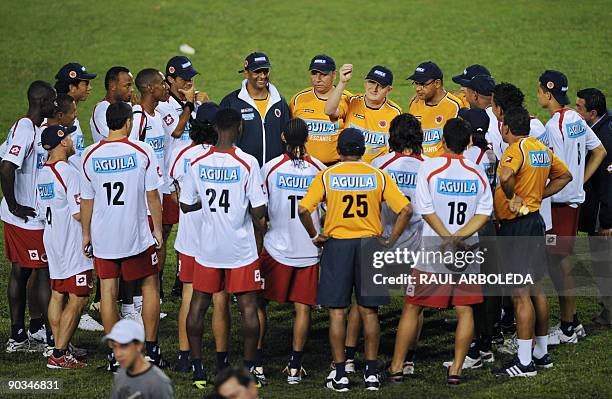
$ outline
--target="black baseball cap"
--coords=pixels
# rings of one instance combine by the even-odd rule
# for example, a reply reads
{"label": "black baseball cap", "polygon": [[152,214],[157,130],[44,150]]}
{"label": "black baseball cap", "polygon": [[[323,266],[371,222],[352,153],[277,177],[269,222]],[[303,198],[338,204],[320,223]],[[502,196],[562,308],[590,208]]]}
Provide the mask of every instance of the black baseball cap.
{"label": "black baseball cap", "polygon": [[345,155],[352,155],[363,154],[365,150],[365,139],[363,133],[359,130],[355,128],[345,128],[340,134],[338,138],[338,142],[337,146],[341,153],[345,153]]}
{"label": "black baseball cap", "polygon": [[195,120],[199,122],[213,124],[216,122],[216,115],[219,109],[219,107],[216,103],[212,102],[207,102],[200,105],[197,110]]}
{"label": "black baseball cap", "polygon": [[473,64],[464,69],[463,73],[459,75],[452,77],[452,81],[460,85],[465,87],[465,83],[469,82],[474,76],[480,75],[484,75],[491,76],[489,70],[485,67],[479,64]]}
{"label": "black baseball cap", "polygon": [[41,135],[41,141],[42,145],[45,150],[51,150],[57,146],[61,141],[67,137],[72,133],[76,131],[77,127],[75,126],[68,127],[61,125],[54,125],[48,127],[44,129]]}
{"label": "black baseball cap", "polygon": [[184,56],[173,56],[168,62],[166,68],[166,75],[169,76],[174,77],[178,76],[185,80],[192,80],[199,72],[195,70],[191,62],[188,57]]}
{"label": "black baseball cap", "polygon": [[72,83],[76,82],[80,80],[91,80],[96,78],[97,74],[87,72],[86,68],[82,65],[78,63],[68,63],[61,67],[57,73],[55,77],[56,81],[59,81]]}
{"label": "black baseball cap", "polygon": [[331,57],[324,54],[314,56],[310,62],[309,71],[318,71],[327,74],[331,72],[336,70],[336,66],[335,61]]}
{"label": "black baseball cap", "polygon": [[408,80],[412,80],[418,83],[423,83],[431,79],[443,79],[443,74],[441,70],[438,65],[431,61],[427,61],[420,64],[415,68],[415,72],[406,79]]}
{"label": "black baseball cap", "polygon": [[486,75],[476,75],[466,82],[461,84],[463,85],[461,86],[471,89],[480,94],[486,96],[491,96],[495,87],[496,83],[494,79],[490,76]]}
{"label": "black baseball cap", "polygon": [[539,80],[540,84],[544,87],[544,89],[550,92],[560,105],[566,105],[570,103],[570,101],[567,94],[568,90],[568,81],[566,76],[561,72],[553,70],[547,70],[540,76]]}
{"label": "black baseball cap", "polygon": [[365,78],[367,80],[371,80],[376,82],[380,84],[381,86],[386,87],[392,85],[393,81],[393,74],[391,70],[384,66],[380,65],[376,65],[369,71]]}
{"label": "black baseball cap", "polygon": [[486,133],[489,127],[490,119],[486,111],[482,109],[478,108],[461,108],[458,113],[458,117],[469,123],[475,133]]}
{"label": "black baseball cap", "polygon": [[265,53],[261,52],[253,52],[246,57],[244,63],[244,68],[237,72],[241,73],[245,71],[245,70],[254,71],[265,68],[272,68],[270,63],[269,58]]}

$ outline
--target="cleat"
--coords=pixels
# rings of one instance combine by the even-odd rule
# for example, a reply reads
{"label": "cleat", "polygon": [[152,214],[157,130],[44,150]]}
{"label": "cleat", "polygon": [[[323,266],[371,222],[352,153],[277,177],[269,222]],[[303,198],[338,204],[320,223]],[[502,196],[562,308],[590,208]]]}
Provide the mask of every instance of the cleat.
{"label": "cleat", "polygon": [[46,328],[43,324],[42,328],[37,331],[33,333],[30,332],[28,328],[27,333],[28,338],[32,341],[33,340],[43,344],[46,343]]}
{"label": "cleat", "polygon": [[552,359],[549,354],[545,354],[542,358],[539,359],[535,357],[533,357],[533,363],[534,363],[536,367],[547,368],[552,368],[554,365]]}
{"label": "cleat", "polygon": [[369,391],[377,391],[380,389],[381,385],[379,378],[377,374],[373,374],[367,377],[364,376],[364,379],[365,389]]}
{"label": "cleat", "polygon": [[549,332],[548,341],[548,345],[553,345],[568,344],[578,344],[578,336],[575,330],[572,335],[568,336],[561,330],[560,326],[554,326]]}
{"label": "cleat", "polygon": [[575,326],[574,330],[578,338],[581,339],[586,338],[587,335],[584,326],[581,324],[577,324],[579,325]]}
{"label": "cleat", "polygon": [[457,386],[461,384],[466,382],[466,376],[462,375],[447,375],[447,385],[452,386]]}
{"label": "cleat", "polygon": [[130,313],[121,314],[121,318],[124,319],[133,320],[141,324],[143,324],[143,322],[141,314],[137,312],[128,312]]}
{"label": "cleat", "polygon": [[115,354],[111,354],[107,355],[107,360],[106,371],[112,372],[113,374],[117,373],[117,372],[119,368],[119,364],[114,355]]}
{"label": "cleat", "polygon": [[266,377],[264,373],[264,370],[262,366],[258,366],[260,367],[254,367],[253,371],[252,372],[256,380],[259,384],[261,386],[269,385]]}
{"label": "cleat", "polygon": [[356,368],[354,359],[346,359],[345,364],[345,370],[347,374],[350,374],[355,373]]}
{"label": "cleat", "polygon": [[517,377],[532,377],[537,375],[537,371],[533,360],[529,365],[525,366],[521,364],[517,355],[510,362],[506,364],[501,368],[492,370],[495,376],[500,377],[508,377],[512,378]]}
{"label": "cleat", "polygon": [[402,373],[404,377],[406,377],[414,374],[415,369],[415,365],[414,362],[406,361],[403,364]]}
{"label": "cleat", "polygon": [[166,317],[167,315],[168,314],[164,312],[160,312],[160,320]]}
{"label": "cleat", "polygon": [[500,353],[512,355],[516,354],[518,350],[518,345],[517,341],[516,334],[515,334],[510,338],[505,339],[504,343],[505,344],[501,346],[496,350]]}
{"label": "cleat", "polygon": [[380,375],[380,379],[385,383],[394,384],[402,384],[404,381],[405,377],[402,371],[394,373],[392,373],[389,369],[385,369]]}
{"label": "cleat", "polygon": [[17,341],[9,338],[6,345],[6,353],[23,352],[29,352],[27,353],[36,352],[41,352],[41,345],[37,342],[32,342],[27,338],[23,341]]}
{"label": "cleat", "polygon": [[50,346],[45,344],[45,348],[43,349],[42,354],[45,358],[48,358],[53,352],[54,347]]}
{"label": "cleat", "polygon": [[87,350],[83,348],[79,348],[74,346],[70,343],[68,345],[68,350],[72,355],[74,357],[78,360],[80,361],[84,361],[88,354]]}
{"label": "cleat", "polygon": [[207,385],[208,383],[207,378],[205,373],[203,373],[198,375],[197,376],[195,372],[192,379],[192,385],[197,389],[204,389]]}
{"label": "cleat", "polygon": [[496,360],[492,351],[479,351],[481,359],[483,363],[492,363]]}
{"label": "cleat", "polygon": [[[466,356],[462,366],[462,369],[477,369],[482,367],[483,363],[481,358],[471,358],[470,356]],[[447,361],[443,362],[443,367],[447,368],[448,369],[452,366],[453,362],[454,361]]]}
{"label": "cleat", "polygon": [[147,353],[145,356],[145,360],[156,366],[161,369],[164,369],[168,367],[168,363],[164,360],[161,354],[161,351],[159,346],[157,346],[157,350],[155,353],[151,354]]}
{"label": "cleat", "polygon": [[291,368],[288,364],[282,371],[282,373],[287,374],[287,383],[291,385],[296,385],[300,383],[302,379],[303,378],[307,376],[307,374],[304,368],[302,366],[298,369]]}
{"label": "cleat", "polygon": [[89,313],[84,313],[81,317],[79,321],[78,328],[82,330],[89,331],[104,331],[104,329],[102,325],[88,314]]}
{"label": "cleat", "polygon": [[175,372],[183,373],[187,373],[194,370],[191,364],[189,356],[185,357],[182,357],[179,355],[177,364],[176,365],[174,369]]}
{"label": "cleat", "polygon": [[86,363],[80,361],[75,358],[68,352],[64,355],[59,358],[55,358],[52,354],[48,357],[47,362],[47,368],[54,369],[78,369],[87,367]]}
{"label": "cleat", "polygon": [[330,389],[337,392],[349,392],[349,381],[347,376],[343,377],[337,382],[335,378],[336,374],[335,370],[332,370],[329,374],[325,381],[325,388]]}

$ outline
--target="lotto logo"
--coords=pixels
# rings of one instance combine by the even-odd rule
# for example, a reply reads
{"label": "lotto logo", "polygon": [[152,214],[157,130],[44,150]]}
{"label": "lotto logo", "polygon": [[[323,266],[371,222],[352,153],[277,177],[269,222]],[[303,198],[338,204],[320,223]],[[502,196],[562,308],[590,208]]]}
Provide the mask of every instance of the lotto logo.
{"label": "lotto logo", "polygon": [[557,236],[554,234],[546,234],[545,241],[547,246],[556,246]]}
{"label": "lotto logo", "polygon": [[84,274],[79,274],[75,276],[76,286],[79,287],[83,287],[87,286],[87,276]]}
{"label": "lotto logo", "polygon": [[16,156],[20,153],[21,147],[18,145],[14,145],[10,148],[9,152],[11,155],[15,155]]}
{"label": "lotto logo", "polygon": [[166,124],[166,125],[170,126],[174,121],[174,118],[169,114],[163,118],[163,119]]}
{"label": "lotto logo", "polygon": [[81,197],[80,194],[75,194],[74,197],[75,203],[78,205],[80,205],[81,201]]}
{"label": "lotto logo", "polygon": [[35,250],[28,250],[29,255],[30,259],[31,260],[35,261],[39,261],[40,259],[40,257],[38,251],[38,250],[33,249]]}
{"label": "lotto logo", "polygon": [[258,269],[254,271],[254,281],[257,282],[261,282],[261,279],[260,270]]}
{"label": "lotto logo", "polygon": [[158,263],[158,258],[157,253],[154,253],[151,255],[151,259],[152,265],[157,265]]}
{"label": "lotto logo", "polygon": [[415,286],[410,284],[409,284],[406,289],[406,296],[410,296],[411,297],[415,295]]}

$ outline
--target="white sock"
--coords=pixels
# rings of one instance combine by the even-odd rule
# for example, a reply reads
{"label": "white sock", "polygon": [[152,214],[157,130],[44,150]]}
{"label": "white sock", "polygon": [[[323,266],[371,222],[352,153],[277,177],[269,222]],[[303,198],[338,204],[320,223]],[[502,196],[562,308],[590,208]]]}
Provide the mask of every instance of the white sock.
{"label": "white sock", "polygon": [[536,336],[535,339],[536,343],[535,347],[533,351],[533,357],[540,359],[544,357],[548,352],[547,351],[548,335],[544,335],[546,336]]}
{"label": "white sock", "polygon": [[133,299],[134,305],[136,312],[141,313],[142,311],[143,297],[141,296],[134,296]]}
{"label": "white sock", "polygon": [[532,339],[522,340],[524,339],[517,339],[518,347],[518,357],[520,362],[524,367],[530,364],[532,360]]}
{"label": "white sock", "polygon": [[126,314],[135,313],[135,305],[133,304],[122,304],[121,307],[121,313],[125,315]]}

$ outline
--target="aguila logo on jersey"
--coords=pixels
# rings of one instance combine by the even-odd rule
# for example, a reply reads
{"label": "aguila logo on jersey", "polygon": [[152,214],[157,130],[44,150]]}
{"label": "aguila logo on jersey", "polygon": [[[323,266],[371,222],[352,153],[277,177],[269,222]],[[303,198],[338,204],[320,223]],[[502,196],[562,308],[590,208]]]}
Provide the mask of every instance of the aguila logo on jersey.
{"label": "aguila logo on jersey", "polygon": [[478,191],[478,180],[468,180],[454,179],[440,178],[437,182],[437,192],[441,194],[448,195],[471,196],[477,195]]}
{"label": "aguila logo on jersey", "polygon": [[338,129],[338,123],[332,123],[331,121],[309,120],[305,120],[308,127],[309,134],[335,134]]}
{"label": "aguila logo on jersey", "polygon": [[292,190],[299,191],[307,191],[308,188],[315,176],[313,175],[297,175],[281,173],[278,173],[276,180],[276,187],[280,189]]}
{"label": "aguila logo on jersey", "polygon": [[365,142],[366,146],[373,147],[382,147],[387,145],[387,134],[382,132],[378,132],[367,130],[351,124],[350,128],[355,128],[361,131],[364,137]]}
{"label": "aguila logo on jersey", "polygon": [[202,181],[216,183],[235,183],[240,181],[240,167],[217,167],[201,165],[199,167],[199,176]]}
{"label": "aguila logo on jersey", "polygon": [[131,154],[115,157],[92,158],[93,169],[95,173],[111,173],[122,172],[132,170],[136,168],[137,164],[137,158],[135,153]]}
{"label": "aguila logo on jersey", "polygon": [[432,129],[424,129],[423,134],[423,140],[422,144],[425,145],[429,145],[436,144],[440,142],[442,138],[442,128],[434,128]]}
{"label": "aguila logo on jersey", "polygon": [[10,147],[9,154],[16,156],[19,155],[20,151],[21,151],[21,147],[18,145],[14,145]]}
{"label": "aguila logo on jersey", "polygon": [[389,174],[399,187],[406,188],[416,188],[417,177],[417,173],[413,172],[400,171],[396,170],[387,170]]}
{"label": "aguila logo on jersey", "polygon": [[169,114],[168,114],[163,118],[164,124],[165,122],[167,126],[169,126],[174,122],[174,118]]}
{"label": "aguila logo on jersey", "polygon": [[150,145],[156,153],[158,152],[162,152],[164,151],[165,141],[165,136],[158,136],[160,137],[147,138],[146,137],[145,142]]}
{"label": "aguila logo on jersey", "polygon": [[52,183],[39,184],[37,185],[38,189],[39,197],[43,200],[49,200],[55,198],[54,185],[53,181]]}
{"label": "aguila logo on jersey", "polygon": [[330,188],[334,190],[349,191],[369,191],[377,189],[377,180],[375,174],[337,174],[331,173],[329,178],[330,184]]}
{"label": "aguila logo on jersey", "polygon": [[435,119],[436,123],[441,124],[443,120],[443,116],[441,115],[437,115]]}
{"label": "aguila logo on jersey", "polygon": [[577,138],[583,136],[587,131],[586,127],[583,122],[582,120],[571,123],[567,123],[565,126],[567,131],[568,138]]}
{"label": "aguila logo on jersey", "polygon": [[529,151],[529,161],[531,166],[536,167],[546,167],[550,166],[551,162],[550,155],[548,150],[543,150],[539,151]]}

